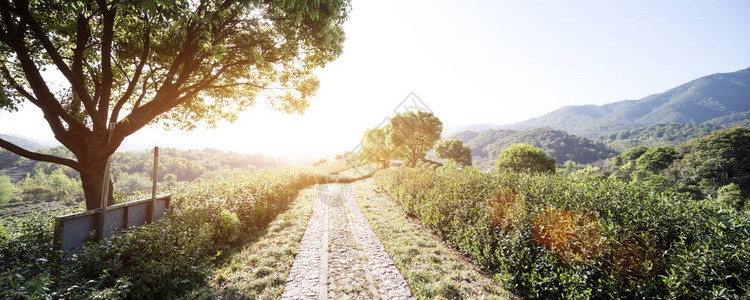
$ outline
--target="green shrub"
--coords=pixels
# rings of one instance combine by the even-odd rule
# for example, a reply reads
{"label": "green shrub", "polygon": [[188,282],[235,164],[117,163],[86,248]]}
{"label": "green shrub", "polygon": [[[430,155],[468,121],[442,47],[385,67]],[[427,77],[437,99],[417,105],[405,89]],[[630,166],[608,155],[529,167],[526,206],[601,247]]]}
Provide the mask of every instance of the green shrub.
{"label": "green shrub", "polygon": [[17,189],[10,180],[10,178],[6,175],[0,175],[0,204],[10,202],[14,198],[16,193],[17,193]]}
{"label": "green shrub", "polygon": [[435,170],[425,169],[394,168],[377,173],[373,178],[410,212],[437,234],[471,258],[474,263],[491,274],[508,288],[528,298],[574,298],[587,299],[610,298],[741,298],[747,296],[750,273],[750,223],[749,216],[706,201],[695,201],[671,192],[657,193],[609,180],[572,180],[552,175],[503,172],[484,174],[472,168],[457,169],[454,165]]}

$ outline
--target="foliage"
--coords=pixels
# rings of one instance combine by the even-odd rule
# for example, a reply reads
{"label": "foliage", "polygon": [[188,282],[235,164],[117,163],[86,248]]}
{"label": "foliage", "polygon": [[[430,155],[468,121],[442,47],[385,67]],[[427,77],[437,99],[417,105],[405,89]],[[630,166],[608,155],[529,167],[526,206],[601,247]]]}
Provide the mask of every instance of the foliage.
{"label": "foliage", "polygon": [[394,158],[403,159],[409,166],[415,166],[418,161],[422,160],[440,137],[443,127],[442,123],[433,113],[417,110],[397,114],[391,118],[386,130],[388,135],[387,140],[390,148],[395,151]]}
{"label": "foliage", "polygon": [[741,189],[736,183],[731,183],[718,189],[717,193],[718,193],[717,201],[723,204],[738,210],[743,210],[746,205],[746,201]]}
{"label": "foliage", "polygon": [[584,179],[603,179],[607,177],[603,172],[601,168],[597,166],[590,166],[590,165],[585,167],[570,174],[570,178],[581,180]]}
{"label": "foliage", "polygon": [[595,139],[618,151],[624,151],[628,149],[640,146],[650,147],[673,146],[707,135],[714,131],[722,129],[720,126],[707,123],[668,123],[651,125],[603,135]]}
{"label": "foliage", "polygon": [[403,168],[384,170],[375,175],[374,182],[380,185],[409,212],[435,233],[467,255],[475,264],[491,274],[507,288],[526,298],[562,298],[566,299],[635,298],[743,298],[748,294],[750,271],[750,220],[746,214],[726,209],[709,201],[694,201],[679,194],[650,192],[612,180],[572,180],[552,175],[503,172],[484,174],[472,167],[459,169],[450,165],[436,170]]}
{"label": "foliage", "polygon": [[[242,110],[254,105],[257,98],[267,99],[272,108],[290,113],[303,113],[319,85],[313,71],[336,59],[342,52],[344,39],[343,24],[349,13],[349,0],[299,1],[245,1],[233,2],[211,1],[27,1],[5,1],[0,10],[3,17],[0,32],[0,109],[13,112],[26,101],[40,108],[56,139],[74,154],[75,159],[47,155],[29,151],[0,138],[0,146],[27,158],[64,165],[80,172],[88,209],[99,208],[106,160],[127,137],[149,124],[159,123],[168,128],[192,129],[201,124],[214,126],[221,120],[235,121]],[[42,69],[61,74],[62,82],[57,88]]]}
{"label": "foliage", "polygon": [[206,281],[217,258],[222,258],[221,254],[242,243],[246,237],[257,234],[280,212],[284,210],[299,190],[314,183],[314,177],[299,170],[282,169],[271,171],[259,171],[251,176],[220,179],[214,181],[174,186],[171,208],[166,217],[156,223],[123,232],[101,243],[89,244],[73,252],[52,251],[52,220],[50,216],[30,217],[15,221],[2,220],[0,224],[0,298],[140,298],[158,296],[168,298],[178,297],[188,289]]}
{"label": "foliage", "polygon": [[0,204],[8,202],[12,200],[17,192],[16,187],[11,182],[9,177],[5,175],[0,175]]}
{"label": "foliage", "polygon": [[74,201],[81,200],[83,197],[81,190],[81,184],[80,180],[68,177],[63,170],[58,168],[49,175],[44,173],[41,169],[37,169],[33,175],[27,175],[27,177],[16,184],[21,191],[23,200],[36,202],[39,201]]}
{"label": "foliage", "polygon": [[676,151],[679,158],[670,167],[669,176],[683,188],[693,186],[698,187],[703,194],[715,197],[719,188],[731,183],[737,183],[745,195],[750,194],[750,128],[736,127],[730,130],[720,130],[709,135],[678,146]]}
{"label": "foliage", "polygon": [[[226,170],[242,170],[280,167],[286,164],[280,159],[258,154],[242,154],[214,149],[192,150],[184,150],[173,148],[159,148],[159,164],[158,175],[160,181],[165,180],[166,175],[173,174],[175,181],[191,181],[208,173]],[[153,150],[127,151],[117,152],[112,155],[110,172],[115,181],[125,174],[151,174],[153,170]],[[43,170],[45,174],[50,174],[59,168],[71,178],[79,178],[78,172],[63,166],[26,159],[5,150],[0,150],[0,170],[16,170],[19,174],[32,173],[39,169]],[[41,152],[62,157],[71,157],[72,153],[63,147],[57,147]],[[15,179],[19,180],[23,177]]]}
{"label": "foliage", "polygon": [[434,148],[436,157],[443,159],[449,159],[455,161],[461,165],[470,166],[472,163],[472,154],[471,150],[468,146],[464,146],[462,140],[452,139],[444,139],[446,140],[441,140],[436,143]]}
{"label": "foliage", "polygon": [[152,179],[148,175],[141,173],[127,174],[129,173],[122,173],[115,181],[115,188],[118,193],[126,194],[130,194],[139,192],[144,193],[151,190],[153,184]]}
{"label": "foliage", "polygon": [[647,150],[643,153],[635,160],[636,164],[636,170],[654,173],[657,173],[667,168],[671,164],[675,157],[675,152],[674,148],[670,147],[659,147],[657,148],[652,148]]}
{"label": "foliage", "polygon": [[378,164],[384,168],[388,167],[391,161],[396,155],[395,151],[389,143],[387,142],[388,134],[387,128],[383,127],[379,127],[377,128],[369,128],[365,131],[361,140],[361,149],[357,154],[360,160],[366,162]]}
{"label": "foliage", "polygon": [[496,161],[496,168],[502,170],[509,170],[517,172],[546,173],[553,173],[555,170],[555,159],[546,155],[543,150],[527,144],[513,144],[501,152],[498,159]]}
{"label": "foliage", "polygon": [[[569,134],[563,131],[556,130],[546,127],[523,130],[507,130],[503,129],[485,130],[468,140],[462,139],[463,143],[470,147],[474,155],[484,158],[494,159],[506,148],[515,143],[525,143],[540,148],[553,157],[560,163],[571,161],[582,164],[592,163],[615,155],[616,153],[601,143],[585,138]],[[471,137],[471,135],[462,134],[453,136],[452,138]]]}
{"label": "foliage", "polygon": [[416,299],[511,299],[511,295],[488,276],[476,268],[467,260],[448,245],[442,242],[412,218],[408,217],[401,209],[400,205],[394,201],[389,200],[380,189],[367,182],[354,183],[355,198],[363,213],[367,218],[374,232],[378,237],[407,282]]}

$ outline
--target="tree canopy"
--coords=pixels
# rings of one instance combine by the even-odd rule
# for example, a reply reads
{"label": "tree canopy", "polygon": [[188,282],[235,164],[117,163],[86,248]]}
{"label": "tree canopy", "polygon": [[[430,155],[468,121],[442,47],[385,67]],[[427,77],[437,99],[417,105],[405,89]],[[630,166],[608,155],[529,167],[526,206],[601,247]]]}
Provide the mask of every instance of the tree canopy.
{"label": "tree canopy", "polygon": [[496,161],[496,168],[501,170],[505,169],[517,172],[542,173],[555,173],[555,159],[547,155],[542,149],[526,144],[512,144],[500,153],[499,157]]}
{"label": "tree canopy", "polygon": [[168,128],[192,129],[200,124],[213,125],[220,120],[235,121],[240,111],[264,98],[274,109],[303,113],[319,84],[312,71],[341,55],[344,36],[342,25],[349,12],[349,0],[293,1],[227,1],[205,0],[96,1],[90,0],[66,1],[0,1],[0,109],[15,111],[26,101],[39,108],[57,140],[74,153],[75,159],[63,158],[30,151],[0,138],[0,146],[25,157],[65,165],[80,172],[89,209],[97,207],[106,160],[119,146],[125,138],[148,124],[160,123]]}
{"label": "tree canopy", "polygon": [[677,146],[676,151],[680,159],[674,162],[670,169],[670,175],[683,186],[698,186],[703,194],[716,196],[718,189],[731,183],[737,184],[746,195],[750,193],[750,128],[742,127],[736,127],[729,130],[720,130],[701,138]]}
{"label": "tree canopy", "polygon": [[437,142],[434,148],[436,157],[444,159],[452,160],[462,165],[466,166],[470,166],[472,163],[472,154],[471,150],[468,146],[464,146],[462,140],[452,139],[445,139]]}
{"label": "tree canopy", "polygon": [[361,160],[367,162],[380,164],[385,169],[394,157],[394,150],[388,145],[387,140],[388,133],[386,127],[380,127],[378,128],[373,128],[367,129],[363,135],[361,142],[361,148],[358,155]]}
{"label": "tree canopy", "polygon": [[443,124],[433,113],[417,110],[400,113],[391,118],[387,127],[388,135],[388,143],[395,152],[394,158],[403,159],[410,166],[415,166],[417,162],[424,158],[427,153],[440,138],[442,132]]}

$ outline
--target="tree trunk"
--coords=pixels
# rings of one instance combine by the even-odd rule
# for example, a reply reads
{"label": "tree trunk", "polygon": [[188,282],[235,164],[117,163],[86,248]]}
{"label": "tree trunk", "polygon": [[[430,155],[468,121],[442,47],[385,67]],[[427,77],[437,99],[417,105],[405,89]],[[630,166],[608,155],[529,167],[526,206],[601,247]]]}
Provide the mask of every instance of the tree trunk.
{"label": "tree trunk", "polygon": [[[83,187],[87,210],[90,210],[100,208],[101,202],[105,165],[106,161],[102,161],[85,165],[83,170],[80,173],[81,180]],[[111,177],[109,181],[108,201],[108,205],[114,205],[113,192],[113,185]]]}

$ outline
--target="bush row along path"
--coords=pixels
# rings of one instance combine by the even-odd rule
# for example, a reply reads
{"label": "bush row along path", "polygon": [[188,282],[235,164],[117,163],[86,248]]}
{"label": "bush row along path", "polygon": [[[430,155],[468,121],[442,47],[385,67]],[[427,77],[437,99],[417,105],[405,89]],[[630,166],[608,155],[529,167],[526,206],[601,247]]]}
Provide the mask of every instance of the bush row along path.
{"label": "bush row along path", "polygon": [[299,251],[288,276],[282,299],[414,299],[408,285],[388,254],[355,201],[351,184],[327,184],[318,186],[320,195],[313,205],[313,212],[299,247]]}

